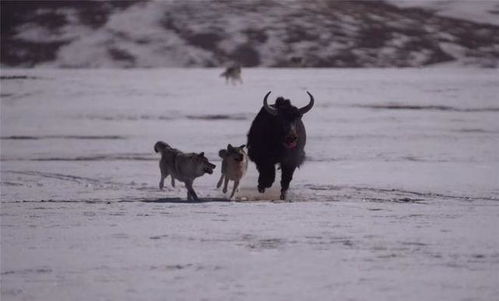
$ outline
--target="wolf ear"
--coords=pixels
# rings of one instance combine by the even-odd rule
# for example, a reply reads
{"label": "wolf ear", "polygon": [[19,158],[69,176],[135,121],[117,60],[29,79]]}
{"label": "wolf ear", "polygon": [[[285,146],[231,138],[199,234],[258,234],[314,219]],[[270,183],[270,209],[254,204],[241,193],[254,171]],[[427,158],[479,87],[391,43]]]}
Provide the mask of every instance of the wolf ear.
{"label": "wolf ear", "polygon": [[229,151],[233,149],[233,146],[230,144],[228,144],[227,148]]}
{"label": "wolf ear", "polygon": [[222,159],[226,157],[227,155],[227,150],[223,149],[219,151],[219,157],[223,158]]}
{"label": "wolf ear", "polygon": [[201,152],[199,155],[200,157],[204,157],[204,152]]}
{"label": "wolf ear", "polygon": [[247,146],[244,144],[242,145],[238,148],[242,149]]}

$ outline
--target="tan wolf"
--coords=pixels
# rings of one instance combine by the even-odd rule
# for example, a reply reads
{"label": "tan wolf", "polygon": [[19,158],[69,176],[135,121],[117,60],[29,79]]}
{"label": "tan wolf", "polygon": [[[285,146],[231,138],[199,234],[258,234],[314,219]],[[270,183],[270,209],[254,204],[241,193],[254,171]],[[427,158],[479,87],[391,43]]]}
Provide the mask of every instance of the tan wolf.
{"label": "tan wolf", "polygon": [[222,181],[224,181],[224,185],[223,192],[226,193],[229,180],[235,181],[232,192],[230,196],[231,200],[233,198],[238,188],[241,179],[245,174],[247,170],[248,164],[248,156],[244,150],[245,144],[238,147],[233,147],[230,143],[226,149],[219,150],[219,155],[222,159],[222,168],[221,170],[222,174],[217,184],[217,189],[222,185]]}

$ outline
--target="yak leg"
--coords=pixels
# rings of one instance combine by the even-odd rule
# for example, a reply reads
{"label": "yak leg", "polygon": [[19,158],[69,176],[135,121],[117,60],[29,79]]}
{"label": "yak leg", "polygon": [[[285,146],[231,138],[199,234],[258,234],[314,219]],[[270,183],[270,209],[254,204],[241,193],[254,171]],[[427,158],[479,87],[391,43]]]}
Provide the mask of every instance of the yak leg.
{"label": "yak leg", "polygon": [[272,185],[275,179],[275,168],[274,164],[265,162],[267,163],[262,163],[257,165],[257,168],[259,172],[258,185],[258,190],[261,194],[262,193],[264,192],[266,188],[270,188]]}
{"label": "yak leg", "polygon": [[281,194],[280,196],[281,200],[285,200],[288,188],[293,176],[294,172],[296,168],[297,167],[293,166],[282,165],[281,167],[282,171],[281,180]]}

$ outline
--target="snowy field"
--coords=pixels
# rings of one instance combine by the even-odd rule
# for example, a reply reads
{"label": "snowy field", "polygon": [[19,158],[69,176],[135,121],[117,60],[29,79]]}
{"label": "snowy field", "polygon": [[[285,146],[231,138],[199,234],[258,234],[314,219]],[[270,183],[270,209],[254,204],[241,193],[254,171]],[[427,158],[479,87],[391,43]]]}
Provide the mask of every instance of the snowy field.
{"label": "snowy field", "polygon": [[[81,70],[1,70],[1,300],[329,300],[496,300],[499,293],[499,78],[498,70],[441,68],[437,69],[300,69],[243,69],[244,85],[225,85],[218,69]],[[303,118],[308,131],[307,161],[294,175],[287,202],[278,201],[279,185],[262,195],[256,191],[257,173],[252,163],[235,202],[229,202],[215,186],[220,172],[219,148],[245,143],[250,123],[260,108],[264,94],[268,91],[290,98],[298,107],[307,103],[306,89],[316,97],[316,106]],[[185,151],[204,152],[217,166],[214,174],[197,179],[193,186],[204,201],[196,203],[185,202],[185,188],[158,189],[159,171],[153,145],[159,139]]]}

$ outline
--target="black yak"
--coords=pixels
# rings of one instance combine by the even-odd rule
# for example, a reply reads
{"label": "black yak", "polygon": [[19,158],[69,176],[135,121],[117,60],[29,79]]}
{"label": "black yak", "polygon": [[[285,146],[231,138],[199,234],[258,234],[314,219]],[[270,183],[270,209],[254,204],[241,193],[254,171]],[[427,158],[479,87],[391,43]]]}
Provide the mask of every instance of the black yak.
{"label": "black yak", "polygon": [[281,181],[281,193],[280,198],[284,200],[295,170],[298,167],[302,164],[305,158],[306,131],[303,123],[301,119],[303,115],[309,111],[314,105],[314,97],[307,91],[310,98],[309,104],[301,108],[297,108],[291,104],[289,99],[284,99],[282,96],[277,98],[274,105],[269,105],[267,101],[270,91],[264,96],[263,106],[253,121],[250,129],[248,135],[247,145],[249,158],[255,163],[259,173],[258,186],[259,192],[263,193],[265,189],[271,187],[275,179],[275,164],[279,164],[282,172]]}

